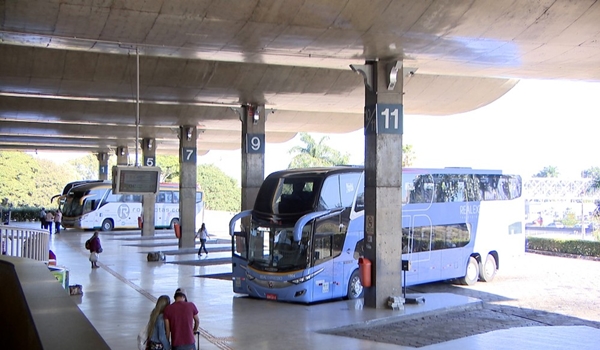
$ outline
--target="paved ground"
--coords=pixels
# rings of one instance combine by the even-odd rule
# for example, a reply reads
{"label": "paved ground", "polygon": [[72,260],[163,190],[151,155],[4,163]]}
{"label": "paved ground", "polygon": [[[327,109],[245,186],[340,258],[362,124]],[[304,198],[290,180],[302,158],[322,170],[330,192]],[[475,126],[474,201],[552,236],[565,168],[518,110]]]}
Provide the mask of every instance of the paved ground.
{"label": "paved ground", "polygon": [[501,265],[501,269],[492,283],[480,282],[471,287],[459,286],[448,283],[435,283],[412,287],[408,292],[419,293],[453,293],[481,299],[484,303],[473,309],[438,313],[391,323],[368,327],[338,329],[327,333],[406,346],[420,347],[496,330],[518,327],[583,325],[600,329],[600,261],[558,257],[527,253],[524,257],[506,266]]}

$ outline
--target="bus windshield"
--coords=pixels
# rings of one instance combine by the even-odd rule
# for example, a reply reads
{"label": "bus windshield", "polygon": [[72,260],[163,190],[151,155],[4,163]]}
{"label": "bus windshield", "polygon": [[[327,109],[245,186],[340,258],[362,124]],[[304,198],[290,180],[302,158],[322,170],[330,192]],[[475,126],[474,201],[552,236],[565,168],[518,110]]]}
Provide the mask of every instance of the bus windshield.
{"label": "bus windshield", "polygon": [[310,230],[310,226],[305,226],[302,233],[302,238],[300,242],[294,242],[293,237],[293,226],[282,226],[278,227],[274,225],[270,226],[256,225],[253,224],[249,237],[249,266],[262,271],[278,271],[282,272],[299,270],[307,268],[309,263],[308,258]]}
{"label": "bus windshield", "polygon": [[97,209],[101,200],[106,192],[106,189],[96,189],[80,191],[72,190],[67,197],[67,198],[63,207],[63,215],[68,216],[76,216],[83,215]]}

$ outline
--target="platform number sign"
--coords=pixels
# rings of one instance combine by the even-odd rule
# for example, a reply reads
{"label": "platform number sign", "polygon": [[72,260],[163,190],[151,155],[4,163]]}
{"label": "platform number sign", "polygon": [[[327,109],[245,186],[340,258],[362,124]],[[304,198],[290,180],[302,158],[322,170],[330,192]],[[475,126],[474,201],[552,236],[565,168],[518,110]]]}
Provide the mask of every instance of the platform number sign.
{"label": "platform number sign", "polygon": [[399,104],[376,104],[376,105],[365,106],[365,134],[403,134],[403,105]]}
{"label": "platform number sign", "polygon": [[185,163],[196,163],[196,148],[194,147],[183,147],[182,150],[182,162]]}
{"label": "platform number sign", "polygon": [[107,175],[108,170],[108,166],[106,165],[100,165],[99,168],[99,174],[102,175]]}
{"label": "platform number sign", "polygon": [[246,152],[249,153],[259,153],[264,154],[265,147],[264,145],[265,135],[263,134],[247,134],[246,137]]}
{"label": "platform number sign", "polygon": [[156,161],[154,156],[144,156],[144,166],[152,166],[152,167],[156,165]]}

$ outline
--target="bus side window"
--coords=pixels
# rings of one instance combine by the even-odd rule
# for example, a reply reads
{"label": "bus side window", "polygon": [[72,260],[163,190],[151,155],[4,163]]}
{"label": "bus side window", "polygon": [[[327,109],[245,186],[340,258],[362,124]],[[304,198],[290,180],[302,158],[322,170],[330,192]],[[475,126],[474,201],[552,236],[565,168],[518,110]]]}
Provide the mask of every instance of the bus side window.
{"label": "bus side window", "polygon": [[357,260],[361,257],[364,256],[364,239],[360,239],[356,244],[354,251],[353,257]]}
{"label": "bus side window", "polygon": [[165,196],[165,198],[164,202],[167,203],[172,203],[173,201],[173,192],[169,191],[165,191],[167,192],[164,192]]}
{"label": "bus side window", "polygon": [[[175,203],[179,203],[179,191],[174,191],[173,194],[173,201],[171,202]],[[196,199],[196,203],[198,203],[199,202],[197,198]]]}
{"label": "bus side window", "polygon": [[319,205],[318,209],[321,210],[331,209],[341,207],[342,205],[340,194],[340,185],[339,176],[335,175],[334,176],[328,177],[325,181],[322,188],[321,193],[319,200]]}
{"label": "bus side window", "polygon": [[330,259],[332,256],[332,245],[333,235],[329,234],[319,236],[315,237],[314,249],[315,251],[315,264],[318,264]]}
{"label": "bus side window", "polygon": [[165,201],[165,192],[161,191],[157,196],[156,201],[156,203],[164,203]]}

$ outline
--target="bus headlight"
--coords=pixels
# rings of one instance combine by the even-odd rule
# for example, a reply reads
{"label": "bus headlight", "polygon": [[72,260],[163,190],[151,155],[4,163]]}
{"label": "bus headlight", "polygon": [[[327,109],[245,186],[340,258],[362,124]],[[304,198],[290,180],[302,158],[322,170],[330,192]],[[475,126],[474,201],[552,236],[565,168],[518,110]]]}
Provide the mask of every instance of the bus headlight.
{"label": "bus headlight", "polygon": [[307,281],[313,278],[324,270],[323,268],[320,269],[312,273],[302,277],[288,281],[291,283],[295,284],[299,284]]}

